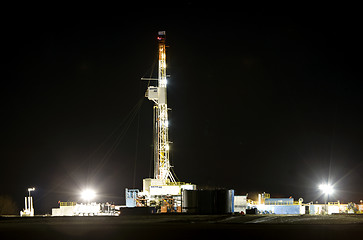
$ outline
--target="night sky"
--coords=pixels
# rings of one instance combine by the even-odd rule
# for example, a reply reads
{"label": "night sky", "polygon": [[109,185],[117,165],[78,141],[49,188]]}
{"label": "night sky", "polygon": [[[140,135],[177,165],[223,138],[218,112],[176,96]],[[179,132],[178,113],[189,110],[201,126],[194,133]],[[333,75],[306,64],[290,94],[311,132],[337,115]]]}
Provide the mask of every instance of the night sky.
{"label": "night sky", "polygon": [[[86,14],[82,15],[15,13],[5,22],[2,30],[3,66],[1,112],[2,120],[0,153],[1,163],[0,183],[1,195],[10,195],[21,209],[28,187],[35,187],[34,197],[36,213],[47,213],[61,201],[80,201],[79,191],[88,186],[99,193],[98,201],[108,201],[124,204],[124,188],[142,188],[142,179],[152,175],[152,103],[143,96],[148,84],[139,78],[150,76],[152,67],[157,58],[157,31],[166,30],[167,49],[168,85],[168,105],[173,110],[169,113],[171,149],[171,159],[177,177],[182,181],[194,183],[203,187],[223,187],[236,190],[236,194],[267,192],[273,197],[303,197],[305,202],[323,200],[317,188],[320,183],[328,181],[335,185],[336,193],[330,200],[355,201],[363,200],[363,163],[362,65],[361,28],[358,10],[337,7],[320,11],[290,11],[279,14],[266,11],[240,11],[228,12],[216,9],[184,7],[179,9],[163,9],[164,17],[158,17],[157,9],[123,10],[116,15]],[[157,76],[156,64],[152,77]]]}

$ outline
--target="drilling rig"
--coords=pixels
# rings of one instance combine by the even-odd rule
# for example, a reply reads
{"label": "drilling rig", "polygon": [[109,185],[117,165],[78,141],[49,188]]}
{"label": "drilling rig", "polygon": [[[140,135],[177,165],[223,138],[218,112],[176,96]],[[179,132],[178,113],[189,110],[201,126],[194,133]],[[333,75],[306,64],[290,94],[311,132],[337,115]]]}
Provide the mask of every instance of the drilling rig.
{"label": "drilling rig", "polygon": [[166,71],[167,67],[166,60],[166,35],[165,31],[159,31],[157,36],[158,44],[158,78],[141,78],[142,80],[157,81],[157,86],[148,86],[145,95],[148,99],[154,102],[153,111],[153,141],[154,151],[153,155],[154,163],[154,171],[153,178],[147,178],[143,179],[143,189],[141,192],[137,189],[126,189],[126,204],[128,207],[147,206],[151,206],[160,207],[162,212],[169,211],[181,211],[181,195],[183,190],[196,190],[196,185],[183,182],[177,182],[171,170],[170,158],[169,154],[170,144],[168,133],[169,128],[168,113],[169,109],[167,103],[167,76]]}
{"label": "drilling rig", "polygon": [[154,126],[154,179],[166,180],[168,179],[174,183],[176,182],[174,177],[170,169],[169,149],[168,130],[169,126],[168,117],[167,94],[166,58],[165,31],[159,31],[158,38],[158,70],[158,86],[149,86],[145,94],[145,97],[154,102],[154,112],[153,110],[154,120],[153,124]]}

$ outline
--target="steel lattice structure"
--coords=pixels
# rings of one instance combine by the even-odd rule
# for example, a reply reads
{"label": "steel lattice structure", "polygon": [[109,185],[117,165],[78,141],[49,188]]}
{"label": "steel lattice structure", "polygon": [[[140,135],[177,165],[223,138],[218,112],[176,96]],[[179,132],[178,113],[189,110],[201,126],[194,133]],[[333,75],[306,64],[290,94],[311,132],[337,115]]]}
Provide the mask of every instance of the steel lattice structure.
{"label": "steel lattice structure", "polygon": [[168,117],[167,94],[167,86],[166,63],[166,54],[165,35],[165,31],[159,31],[158,36],[158,52],[159,56],[158,61],[158,87],[152,86],[149,87],[145,97],[155,102],[154,109],[154,179],[164,179],[162,180],[170,179],[171,182],[175,182],[175,179],[173,175],[170,170],[171,166],[170,164],[169,153],[168,127]]}

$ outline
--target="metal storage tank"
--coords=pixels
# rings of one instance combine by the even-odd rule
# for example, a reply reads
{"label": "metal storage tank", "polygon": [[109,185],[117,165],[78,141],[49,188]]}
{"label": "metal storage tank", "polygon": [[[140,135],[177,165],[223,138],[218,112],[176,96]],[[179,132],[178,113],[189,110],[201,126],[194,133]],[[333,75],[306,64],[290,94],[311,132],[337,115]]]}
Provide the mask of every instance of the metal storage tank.
{"label": "metal storage tank", "polygon": [[182,212],[188,212],[186,213],[196,214],[198,211],[198,191],[196,190],[183,190],[182,193]]}
{"label": "metal storage tank", "polygon": [[186,212],[196,214],[225,214],[234,212],[234,190],[216,189],[218,190],[184,190],[182,200],[183,198],[183,212]]}

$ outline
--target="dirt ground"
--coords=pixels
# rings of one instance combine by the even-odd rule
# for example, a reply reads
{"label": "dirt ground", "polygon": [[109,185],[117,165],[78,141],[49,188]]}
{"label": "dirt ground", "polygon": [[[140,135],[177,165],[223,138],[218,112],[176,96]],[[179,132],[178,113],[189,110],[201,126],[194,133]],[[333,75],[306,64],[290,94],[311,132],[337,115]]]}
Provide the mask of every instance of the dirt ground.
{"label": "dirt ground", "polygon": [[332,215],[328,216],[292,215],[241,216],[221,215],[148,215],[143,216],[97,217],[35,217],[31,218],[9,217],[0,217],[0,239],[114,239],[171,239],[201,239],[212,238],[235,239],[254,238],[263,239],[268,238],[291,239],[343,239],[347,237],[354,239],[361,239],[363,235],[363,215]]}

